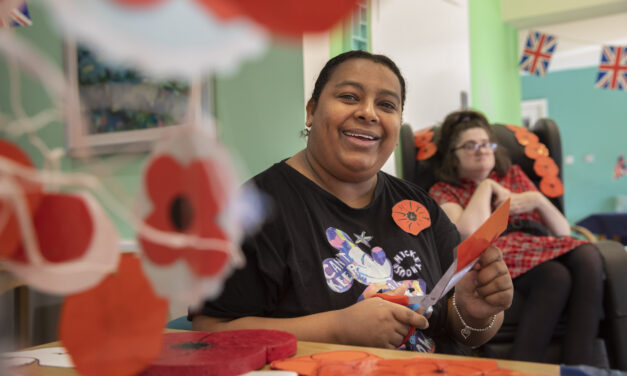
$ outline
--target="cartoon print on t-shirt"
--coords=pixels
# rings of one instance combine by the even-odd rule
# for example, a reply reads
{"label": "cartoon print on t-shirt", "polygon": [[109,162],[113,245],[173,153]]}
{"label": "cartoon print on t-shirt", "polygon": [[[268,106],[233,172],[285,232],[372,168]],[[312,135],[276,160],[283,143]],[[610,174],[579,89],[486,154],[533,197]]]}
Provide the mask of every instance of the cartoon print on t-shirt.
{"label": "cartoon print on t-shirt", "polygon": [[[347,291],[351,288],[354,280],[366,286],[359,300],[369,297],[378,292],[392,291],[403,284],[413,295],[425,295],[426,282],[421,279],[414,280],[394,281],[392,264],[381,247],[375,246],[371,248],[371,256],[365,252],[343,231],[330,226],[326,231],[326,236],[331,246],[339,251],[335,258],[328,258],[323,261],[323,269],[328,286],[334,291],[340,293]],[[411,350],[425,352],[434,352],[434,342],[419,331],[415,331],[415,335],[403,346]],[[368,245],[372,238],[363,232],[359,235],[355,235],[359,242]],[[418,257],[413,269],[422,268]],[[428,317],[432,311],[431,307],[424,315]],[[415,310],[419,307],[408,307]],[[413,251],[407,251],[414,255]]]}

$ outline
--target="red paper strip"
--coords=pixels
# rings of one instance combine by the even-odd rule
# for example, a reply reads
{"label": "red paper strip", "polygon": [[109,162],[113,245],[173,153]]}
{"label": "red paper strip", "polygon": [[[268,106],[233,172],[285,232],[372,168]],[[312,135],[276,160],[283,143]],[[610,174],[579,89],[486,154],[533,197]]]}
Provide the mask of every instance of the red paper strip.
{"label": "red paper strip", "polygon": [[456,271],[458,272],[478,257],[507,227],[511,199],[507,199],[504,203],[502,203],[480,227],[457,247],[457,267]]}

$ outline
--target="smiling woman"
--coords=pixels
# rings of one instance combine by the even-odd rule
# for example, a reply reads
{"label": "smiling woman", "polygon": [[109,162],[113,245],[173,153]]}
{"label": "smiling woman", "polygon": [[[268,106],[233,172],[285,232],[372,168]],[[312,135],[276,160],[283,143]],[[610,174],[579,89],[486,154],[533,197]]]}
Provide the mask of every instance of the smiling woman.
{"label": "smiling woman", "polygon": [[479,345],[489,339],[500,326],[503,310],[510,305],[513,293],[511,281],[498,249],[490,247],[482,254],[476,267],[456,284],[455,293],[459,314],[452,308],[452,294],[431,307],[409,308],[372,296],[381,290],[393,295],[423,295],[433,287],[454,259],[459,235],[446,216],[426,193],[418,187],[379,171],[397,144],[405,98],[405,82],[397,66],[388,57],[352,50],[331,59],[321,71],[307,106],[306,126],[311,129],[306,148],[256,176],[252,181],[273,199],[273,213],[260,231],[246,240],[242,247],[247,259],[245,268],[236,272],[226,283],[224,292],[218,299],[190,312],[195,329],[215,331],[231,329],[279,329],[289,331],[302,340],[415,350],[461,353],[468,349],[458,344]]}

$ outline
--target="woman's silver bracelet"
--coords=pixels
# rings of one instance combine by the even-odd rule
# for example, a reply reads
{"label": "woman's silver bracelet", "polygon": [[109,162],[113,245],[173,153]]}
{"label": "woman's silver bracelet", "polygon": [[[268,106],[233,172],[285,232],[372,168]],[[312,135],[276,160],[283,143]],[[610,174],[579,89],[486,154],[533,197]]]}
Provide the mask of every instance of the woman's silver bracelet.
{"label": "woman's silver bracelet", "polygon": [[460,333],[465,340],[470,336],[471,332],[483,332],[488,330],[492,328],[495,322],[496,315],[493,316],[488,326],[484,328],[474,328],[470,326],[464,321],[458,308],[456,302],[455,294],[454,293],[452,303],[458,317],[463,326],[463,327],[460,331]]}

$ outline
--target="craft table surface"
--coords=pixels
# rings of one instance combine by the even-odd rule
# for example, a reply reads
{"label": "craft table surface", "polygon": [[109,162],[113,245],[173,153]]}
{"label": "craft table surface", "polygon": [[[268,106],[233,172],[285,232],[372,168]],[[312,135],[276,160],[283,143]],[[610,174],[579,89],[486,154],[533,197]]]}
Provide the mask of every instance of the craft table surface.
{"label": "craft table surface", "polygon": [[[366,351],[388,359],[406,359],[418,356],[445,359],[477,359],[457,356],[438,354],[426,354],[396,350],[391,350],[375,348],[319,343],[313,342],[299,341],[297,353],[295,356],[299,356],[331,351],[344,350],[353,350]],[[558,365],[505,360],[497,360],[498,365],[502,368],[542,375],[552,375],[557,376],[561,373]],[[51,367],[41,367],[35,364],[31,364],[20,368],[21,375],[54,376],[75,376],[79,375],[74,369]],[[39,346],[32,348],[60,346],[59,341]],[[270,369],[267,365],[263,370]],[[168,333],[177,330],[167,330]]]}

